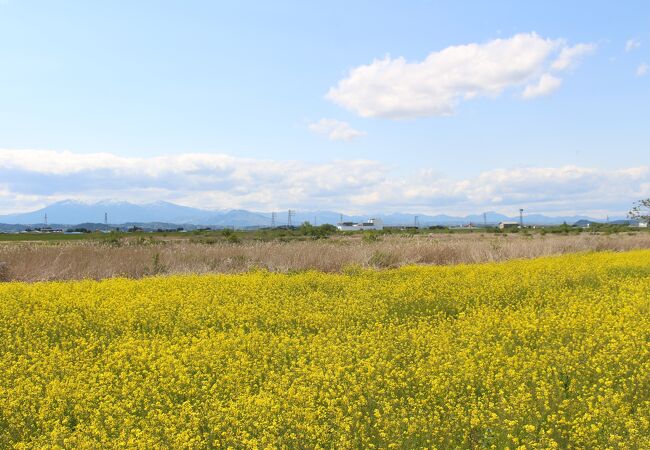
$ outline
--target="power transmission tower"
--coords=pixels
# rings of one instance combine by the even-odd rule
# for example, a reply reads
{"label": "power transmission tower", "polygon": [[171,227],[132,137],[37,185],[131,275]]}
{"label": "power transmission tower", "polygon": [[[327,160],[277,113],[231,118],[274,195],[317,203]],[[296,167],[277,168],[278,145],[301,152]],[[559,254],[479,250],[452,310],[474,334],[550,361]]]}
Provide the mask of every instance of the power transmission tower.
{"label": "power transmission tower", "polygon": [[343,214],[340,214],[340,223],[343,223]]}
{"label": "power transmission tower", "polygon": [[415,228],[419,228],[419,216],[415,215],[414,218],[414,226]]}
{"label": "power transmission tower", "polygon": [[104,224],[107,225],[108,225],[108,217],[107,212],[105,212],[104,217]]}
{"label": "power transmission tower", "polygon": [[48,224],[48,220],[47,213],[45,213],[44,216],[44,225],[47,226]]}
{"label": "power transmission tower", "polygon": [[520,217],[520,227],[523,228],[523,213],[524,209],[522,208],[519,209]]}
{"label": "power transmission tower", "polygon": [[287,225],[289,228],[292,227],[292,217],[296,216],[295,215],[295,210],[288,209],[287,220]]}
{"label": "power transmission tower", "polygon": [[271,228],[275,228],[276,226],[276,214],[277,213],[273,212],[271,214]]}
{"label": "power transmission tower", "polygon": [[487,216],[485,212],[483,213],[484,225],[486,228],[487,226]]}

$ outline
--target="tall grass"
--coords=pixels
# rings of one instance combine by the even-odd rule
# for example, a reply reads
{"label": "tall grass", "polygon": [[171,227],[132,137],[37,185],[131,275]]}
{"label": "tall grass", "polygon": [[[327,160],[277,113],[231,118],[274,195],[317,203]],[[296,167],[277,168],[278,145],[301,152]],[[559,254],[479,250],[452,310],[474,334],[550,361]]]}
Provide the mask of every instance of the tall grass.
{"label": "tall grass", "polygon": [[623,234],[611,235],[475,235],[385,236],[380,240],[363,239],[359,236],[299,242],[278,242],[244,241],[238,244],[221,241],[210,243],[193,243],[186,241],[167,241],[151,239],[108,243],[85,241],[53,244],[41,243],[12,243],[0,244],[0,279],[30,281],[81,279],[87,278],[98,279],[117,277],[139,278],[156,274],[197,273],[234,273],[259,268],[280,272],[312,269],[328,272],[340,271],[348,266],[375,267],[381,268],[415,264],[439,265],[486,262],[588,251],[611,250],[620,251],[650,247],[650,233],[639,233],[632,235]]}

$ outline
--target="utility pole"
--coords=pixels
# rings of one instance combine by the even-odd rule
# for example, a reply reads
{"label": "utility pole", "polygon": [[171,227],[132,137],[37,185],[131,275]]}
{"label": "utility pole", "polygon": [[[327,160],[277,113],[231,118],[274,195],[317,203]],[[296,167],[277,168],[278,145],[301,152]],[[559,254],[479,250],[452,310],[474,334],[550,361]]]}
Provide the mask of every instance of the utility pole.
{"label": "utility pole", "polygon": [[276,226],[276,214],[277,213],[273,212],[271,214],[271,228],[275,228]]}
{"label": "utility pole", "polygon": [[520,228],[524,229],[523,228],[523,213],[524,209],[522,208],[519,209],[520,217]]}
{"label": "utility pole", "polygon": [[292,227],[292,217],[296,216],[295,215],[295,210],[288,209],[287,220],[287,225],[289,228]]}

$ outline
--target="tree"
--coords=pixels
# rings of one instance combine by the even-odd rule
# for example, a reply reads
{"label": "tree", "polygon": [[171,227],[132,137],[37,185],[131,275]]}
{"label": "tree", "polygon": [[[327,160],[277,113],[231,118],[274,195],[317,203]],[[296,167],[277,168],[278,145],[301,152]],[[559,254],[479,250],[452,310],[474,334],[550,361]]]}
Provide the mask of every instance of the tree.
{"label": "tree", "polygon": [[311,236],[315,238],[323,238],[329,236],[337,231],[336,227],[330,224],[324,224],[319,226],[315,226],[306,221],[300,226],[299,230],[302,234],[307,236]]}
{"label": "tree", "polygon": [[633,207],[628,214],[628,218],[635,220],[643,221],[645,222],[650,221],[650,198],[644,199],[635,202]]}
{"label": "tree", "polygon": [[303,235],[314,235],[314,231],[315,227],[308,221],[305,221],[300,225],[299,230]]}

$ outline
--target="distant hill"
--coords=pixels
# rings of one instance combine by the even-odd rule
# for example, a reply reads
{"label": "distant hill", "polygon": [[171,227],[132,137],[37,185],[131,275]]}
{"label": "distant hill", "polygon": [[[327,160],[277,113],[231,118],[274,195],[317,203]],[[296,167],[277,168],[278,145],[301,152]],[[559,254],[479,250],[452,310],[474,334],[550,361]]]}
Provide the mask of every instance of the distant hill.
{"label": "distant hill", "polygon": [[70,200],[65,200],[50,205],[46,207],[32,212],[0,216],[0,222],[16,224],[42,224],[46,213],[49,223],[78,224],[86,222],[95,223],[104,223],[104,213],[108,213],[108,222],[115,224],[131,222],[204,223],[214,212],[207,211],[166,202],[160,202],[138,205],[126,202],[103,201],[91,204]]}
{"label": "distant hill", "polygon": [[245,210],[231,210],[231,211],[220,213],[213,213],[202,221],[196,223],[204,225],[227,227],[249,227],[253,226],[262,227],[267,227],[271,225],[271,214],[256,213]]}
{"label": "distant hill", "polygon": [[[77,225],[87,223],[104,224],[104,213],[108,213],[108,224],[165,224],[164,229],[177,225],[186,225],[241,228],[270,226],[272,222],[272,214],[238,209],[227,211],[212,211],[189,207],[163,201],[145,204],[134,204],[129,202],[105,201],[90,204],[72,200],[64,200],[32,212],[0,216],[0,224],[35,225],[43,224],[46,213],[50,224]],[[340,221],[360,221],[372,217],[381,217],[386,225],[399,226],[416,224],[416,218],[419,226],[443,225],[448,226],[466,225],[470,223],[494,225],[502,221],[519,221],[519,216],[510,217],[494,212],[470,215],[464,217],[444,215],[420,215],[405,213],[396,213],[384,214],[380,212],[366,215],[347,215],[332,211],[299,211],[292,218],[292,224],[298,225],[306,221],[318,224],[330,223],[334,224]],[[537,214],[524,215],[524,223],[531,225],[573,224],[579,221],[603,222],[586,216],[551,217]],[[286,225],[288,220],[287,211],[276,213],[275,225]]]}

